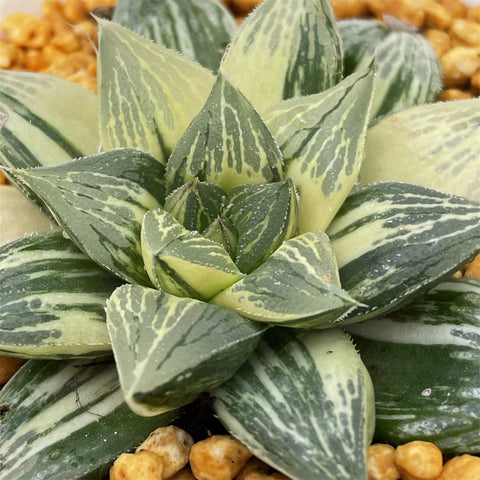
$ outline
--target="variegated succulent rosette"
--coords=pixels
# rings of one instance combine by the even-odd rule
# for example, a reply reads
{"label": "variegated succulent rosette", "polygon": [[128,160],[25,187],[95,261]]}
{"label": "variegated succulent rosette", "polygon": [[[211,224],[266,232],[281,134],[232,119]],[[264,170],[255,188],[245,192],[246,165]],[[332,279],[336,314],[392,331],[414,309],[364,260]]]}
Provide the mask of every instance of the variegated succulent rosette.
{"label": "variegated succulent rosette", "polygon": [[[3,413],[0,429],[0,478],[101,478],[116,455],[130,448],[155,425],[167,424],[204,391],[214,396],[217,416],[252,452],[291,478],[366,479],[366,448],[375,433],[375,375],[362,361],[350,337],[372,323],[387,336],[394,317],[442,282],[480,251],[479,154],[480,99],[434,104],[442,82],[437,59],[420,34],[388,30],[373,21],[335,22],[327,0],[266,0],[238,27],[230,14],[217,0],[120,1],[113,21],[99,20],[99,96],[60,79],[37,74],[0,71],[0,108],[5,118],[0,131],[0,161],[7,176],[59,226],[8,244],[0,250],[0,352],[31,359],[0,393],[0,404],[16,406]],[[478,448],[473,433],[455,448]],[[480,313],[469,327],[480,339]],[[455,289],[472,289],[472,282],[455,280]],[[426,339],[411,334],[408,339],[425,345]],[[450,327],[442,329],[455,349]],[[96,442],[102,443],[102,454],[95,454]]]}

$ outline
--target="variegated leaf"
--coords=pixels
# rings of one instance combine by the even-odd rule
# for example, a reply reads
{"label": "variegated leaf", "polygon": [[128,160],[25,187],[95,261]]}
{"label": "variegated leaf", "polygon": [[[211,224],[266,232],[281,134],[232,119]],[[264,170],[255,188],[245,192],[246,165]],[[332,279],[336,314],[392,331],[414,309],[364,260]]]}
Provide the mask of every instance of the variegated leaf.
{"label": "variegated leaf", "polygon": [[376,439],[394,445],[403,444],[420,438],[435,443],[444,453],[477,454],[480,450],[480,438],[478,432],[478,421],[480,380],[478,374],[480,366],[480,278],[460,278],[447,280],[403,308],[383,318],[376,318],[349,327],[363,360],[370,371],[375,390],[377,419],[376,424]]}
{"label": "variegated leaf", "polygon": [[58,166],[24,170],[12,170],[11,175],[34,191],[47,206],[57,221],[76,245],[99,264],[124,280],[135,283],[151,285],[144,269],[140,241],[141,225],[144,215],[148,210],[158,208],[164,198],[164,167],[151,156],[137,150],[119,149],[75,160]]}
{"label": "variegated leaf", "polygon": [[188,230],[179,223],[168,213],[162,209],[147,212],[144,218],[142,229],[142,245],[145,268],[153,284],[168,293],[180,296],[208,300],[220,291],[243,277],[225,249],[219,244],[202,236],[197,232]]}
{"label": "variegated leaf", "polygon": [[296,234],[298,215],[297,197],[293,181],[289,179],[285,181],[268,184],[241,185],[234,188],[229,197],[229,205],[226,214],[237,234],[235,262],[238,268],[245,273],[251,272],[270,256],[283,242]]}
{"label": "variegated leaf", "polygon": [[234,84],[239,88],[259,111],[284,99],[318,93],[333,86],[342,78],[342,52],[339,37],[330,3],[326,0],[291,0],[287,1],[265,0],[245,20],[223,58],[220,70],[229,76]]}
{"label": "variegated leaf", "polygon": [[141,418],[134,414],[125,403],[119,384],[116,368],[113,362],[86,363],[78,361],[52,361],[31,360],[25,364],[0,392],[1,417],[0,438],[0,475],[1,479],[30,480],[61,480],[100,479],[107,475],[113,461],[122,453],[132,450],[156,428],[170,424],[179,415],[179,411],[172,411],[153,418]]}
{"label": "variegated leaf", "polygon": [[194,230],[202,232],[220,215],[225,194],[223,190],[218,186],[214,184],[199,181],[195,178],[175,190],[166,197],[164,208],[168,212],[180,223],[189,230]]}
{"label": "variegated leaf", "polygon": [[[88,155],[97,152],[99,144],[98,125],[97,96],[82,87],[66,80],[37,73],[6,71],[0,69],[0,165],[16,168],[25,168],[59,164],[77,157]],[[23,186],[18,186],[35,200],[35,195]]]}
{"label": "variegated leaf", "polygon": [[139,0],[133,1],[119,0],[113,18],[114,22],[121,24],[146,37],[175,51],[180,52],[189,58],[196,61],[213,72],[217,70],[226,47],[230,42],[236,30],[236,22],[229,10],[219,0],[203,0],[199,2],[195,0]]}
{"label": "variegated leaf", "polygon": [[370,377],[358,354],[348,337],[339,329],[331,329],[314,332],[304,332],[296,335],[283,329],[274,329],[266,334],[255,351],[233,377],[211,393],[216,397],[214,408],[222,423],[255,455],[294,480],[316,479],[329,480],[367,480],[366,451],[372,438],[375,418],[373,389]]}
{"label": "variegated leaf", "polygon": [[299,233],[326,229],[326,228],[355,184],[364,155],[364,146],[374,85],[373,64],[366,69],[355,73],[332,88],[318,95],[284,101],[274,106],[265,112],[263,117],[267,125],[279,144],[284,156],[286,167],[286,177],[292,177],[299,192]]}
{"label": "variegated leaf", "polygon": [[480,121],[480,98],[451,102],[445,102],[414,107],[385,118],[367,131],[365,157],[359,177],[361,185],[389,180],[404,181],[418,184],[444,192],[469,198],[480,202],[480,163],[478,159],[480,155],[479,129]]}
{"label": "variegated leaf", "polygon": [[347,322],[355,322],[390,311],[411,300],[452,274],[480,251],[480,203],[445,194],[413,184],[387,182],[366,187],[348,198],[327,231],[330,236],[339,267],[342,286],[355,298],[367,306],[358,308]]}
{"label": "variegated leaf", "polygon": [[107,320],[122,387],[128,405],[137,413],[145,416],[156,415],[191,402],[202,392],[212,389],[225,381],[248,357],[256,346],[265,328],[232,312],[204,302],[170,295],[160,291],[137,286],[125,285],[116,290],[107,304]]}
{"label": "variegated leaf", "polygon": [[235,185],[250,183],[263,183],[281,180],[283,167],[282,154],[260,116],[249,102],[229,81],[225,76],[219,75],[205,104],[173,151],[167,165],[167,184],[170,190],[177,188],[195,177],[219,185],[228,193]]}
{"label": "variegated leaf", "polygon": [[154,43],[117,24],[99,20],[99,83],[100,133],[103,149],[107,150],[120,147],[129,148],[136,148],[149,153],[159,161],[165,163],[173,148],[205,101],[214,82],[214,77],[210,72],[194,62],[160,45]]}
{"label": "variegated leaf", "polygon": [[217,243],[223,246],[232,258],[235,258],[235,254],[237,242],[236,232],[228,219],[219,217],[202,233],[204,237]]}
{"label": "variegated leaf", "polygon": [[9,244],[0,249],[0,353],[27,358],[57,358],[80,357],[91,358],[104,357],[111,354],[110,342],[105,323],[105,314],[104,310],[107,299],[116,287],[120,286],[120,281],[102,269],[76,248],[71,241],[64,238],[60,229],[35,234]]}
{"label": "variegated leaf", "polygon": [[340,288],[336,263],[327,236],[321,231],[300,235],[285,242],[262,264],[255,270],[244,278],[218,294],[210,302],[231,309],[248,318],[272,324],[301,328],[321,328],[330,327],[359,304],[349,294]]}

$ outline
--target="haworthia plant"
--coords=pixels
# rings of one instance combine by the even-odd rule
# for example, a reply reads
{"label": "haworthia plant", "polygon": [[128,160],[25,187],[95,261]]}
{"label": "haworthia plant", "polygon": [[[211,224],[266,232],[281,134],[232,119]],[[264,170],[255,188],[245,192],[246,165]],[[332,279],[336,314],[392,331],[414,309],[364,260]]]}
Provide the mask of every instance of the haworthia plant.
{"label": "haworthia plant", "polygon": [[230,11],[217,0],[203,0],[199,3],[195,0],[143,0],[131,1],[119,0],[115,10],[113,20],[150,39],[199,62],[203,66],[214,72],[217,70],[225,49],[236,31],[236,22]]}
{"label": "haworthia plant", "polygon": [[105,310],[106,300],[119,285],[120,281],[102,269],[64,237],[60,229],[35,234],[7,245],[0,250],[0,347],[1,353],[30,358],[104,357],[111,354],[110,342],[105,322]]}
{"label": "haworthia plant", "polygon": [[348,337],[340,329],[294,334],[281,329],[276,329],[266,334],[249,360],[235,373],[233,377],[213,392],[216,399],[214,406],[216,413],[222,421],[255,455],[294,479],[327,479],[336,480],[367,479],[366,464],[366,447],[372,439],[374,426],[373,389],[369,374]]}

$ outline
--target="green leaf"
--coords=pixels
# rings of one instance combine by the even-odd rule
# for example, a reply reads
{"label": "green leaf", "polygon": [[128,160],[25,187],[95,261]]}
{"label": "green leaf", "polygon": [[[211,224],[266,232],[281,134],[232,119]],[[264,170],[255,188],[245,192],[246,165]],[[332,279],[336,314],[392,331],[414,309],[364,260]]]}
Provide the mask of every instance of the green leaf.
{"label": "green leaf", "polygon": [[138,0],[134,1],[120,0],[116,6],[113,21],[129,28],[139,34],[182,54],[214,72],[217,70],[226,47],[230,42],[236,30],[236,22],[230,11],[217,0],[203,0],[199,2],[195,0]]}
{"label": "green leaf", "polygon": [[222,423],[256,456],[293,479],[366,480],[366,452],[373,435],[374,421],[374,393],[369,375],[348,337],[339,328],[316,332],[304,332],[297,336],[283,329],[273,329],[264,336],[257,349],[244,365],[226,382],[212,392],[216,398],[214,408]]}
{"label": "green leaf", "polygon": [[158,288],[170,294],[204,300],[208,300],[220,291],[243,277],[226,250],[216,242],[205,238],[197,232],[189,231],[179,223],[169,214],[162,209],[147,212],[144,218],[142,229],[142,245],[145,267],[153,284]]}
{"label": "green leaf", "polygon": [[318,95],[284,101],[267,110],[263,115],[265,122],[279,144],[284,156],[286,166],[285,173],[286,177],[292,177],[299,192],[299,232],[325,230],[354,185],[364,156],[364,146],[374,85],[373,65],[367,69],[354,73],[332,88]]}
{"label": "green leaf", "polygon": [[99,83],[100,133],[103,149],[108,150],[120,147],[129,148],[136,148],[149,153],[161,163],[165,163],[172,150],[204,103],[214,82],[214,77],[210,72],[194,62],[160,45],[154,43],[114,23],[99,19]]}
{"label": "green leaf", "polygon": [[125,285],[116,290],[107,304],[107,320],[122,387],[128,405],[139,415],[149,416],[158,414],[191,402],[202,392],[212,389],[225,381],[247,358],[256,346],[265,328],[241,317],[233,312],[196,300],[176,297],[160,291],[131,285]]}
{"label": "green leaf", "polygon": [[[31,168],[59,164],[74,158],[96,153],[99,145],[97,99],[96,95],[82,87],[66,80],[37,73],[6,71],[0,69],[0,165],[15,168]],[[23,185],[18,186],[36,202],[36,196]]]}
{"label": "green leaf", "polygon": [[58,166],[24,170],[11,170],[11,175],[34,191],[48,207],[57,221],[77,246],[100,265],[126,281],[149,285],[148,277],[144,269],[140,241],[141,223],[147,210],[158,208],[163,200],[165,192],[163,181],[164,167],[149,155],[136,150],[120,149],[75,160]]}
{"label": "green leaf", "polygon": [[480,279],[448,279],[399,311],[392,312],[388,317],[369,320],[349,327],[363,360],[371,373],[375,391],[377,418],[375,435],[378,440],[394,445],[403,444],[419,438],[435,443],[444,453],[477,454],[480,450],[480,439],[478,433],[478,412],[480,408],[479,390],[480,384],[478,373],[480,366]]}
{"label": "green leaf", "polygon": [[280,181],[282,177],[283,162],[280,150],[259,115],[246,98],[223,75],[219,75],[205,104],[173,151],[167,165],[167,184],[170,190],[177,188],[195,177],[218,185],[228,192],[235,186],[241,184]]}
{"label": "green leaf", "polygon": [[202,232],[220,215],[225,194],[223,190],[218,186],[214,184],[199,181],[195,178],[172,192],[165,200],[164,208],[168,212],[180,223],[189,230],[194,230]]}
{"label": "green leaf", "polygon": [[235,254],[237,242],[237,238],[234,229],[229,220],[221,217],[219,217],[201,234],[206,238],[215,242],[223,246],[232,258],[235,258]]}
{"label": "green leaf", "polygon": [[480,98],[450,102],[445,102],[414,107],[385,118],[367,131],[365,157],[359,178],[362,186],[380,181],[393,180],[414,183],[448,193],[469,198],[480,202],[480,164],[477,160],[480,156],[480,143],[478,139],[480,128]]}
{"label": "green leaf", "polygon": [[244,21],[232,43],[227,49],[220,68],[245,95],[260,112],[267,107],[284,99],[318,93],[331,87],[341,79],[342,71],[342,53],[340,41],[331,7],[327,0],[291,0],[287,1],[265,0]]}
{"label": "green leaf", "polygon": [[328,238],[323,232],[318,231],[304,234],[286,241],[261,265],[251,273],[214,297],[210,302],[231,309],[248,318],[272,324],[301,328],[323,328],[331,326],[359,304],[340,288],[336,263]]}
{"label": "green leaf", "polygon": [[415,296],[423,293],[467,263],[480,249],[480,204],[416,185],[388,182],[366,187],[348,198],[327,231],[330,236],[335,254],[340,268],[340,276],[343,288],[356,299],[366,305],[353,312],[351,321],[355,322],[386,313],[411,300]]}
{"label": "green leaf", "polygon": [[147,437],[150,432],[161,426],[166,426],[179,415],[178,411],[169,412],[161,416],[150,418],[141,418],[134,414],[124,402],[114,362],[87,363],[76,360],[68,362],[55,360],[49,361],[32,360],[26,363],[0,392],[1,417],[0,438],[0,476],[5,479],[26,480],[99,479],[104,478],[114,460],[122,453],[132,450]]}
{"label": "green leaf", "polygon": [[27,358],[59,358],[78,357],[93,358],[104,357],[111,354],[110,342],[105,323],[105,309],[106,300],[121,282],[99,267],[81,252],[68,240],[63,237],[61,230],[54,230],[35,234],[9,244],[0,249],[0,270],[2,274],[0,278],[0,353]]}
{"label": "green leaf", "polygon": [[268,184],[251,184],[237,186],[230,192],[228,208],[226,214],[237,233],[237,239],[235,263],[242,272],[249,273],[266,260],[284,241],[294,236],[296,232],[298,213],[297,197],[293,181],[289,179],[285,181]]}

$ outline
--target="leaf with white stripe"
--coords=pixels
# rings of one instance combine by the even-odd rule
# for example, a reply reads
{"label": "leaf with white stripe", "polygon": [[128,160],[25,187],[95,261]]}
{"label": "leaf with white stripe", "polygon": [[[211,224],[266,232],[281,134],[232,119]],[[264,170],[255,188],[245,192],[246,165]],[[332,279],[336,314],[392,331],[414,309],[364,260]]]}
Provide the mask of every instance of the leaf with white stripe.
{"label": "leaf with white stripe", "polygon": [[419,438],[435,443],[443,452],[461,454],[470,453],[477,454],[480,450],[480,438],[478,432],[478,413],[480,409],[480,381],[478,373],[480,366],[480,279],[461,278],[445,281],[401,310],[390,313],[388,317],[369,320],[349,327],[363,360],[370,371],[375,390],[377,419],[375,436],[378,440],[394,445],[403,444]]}
{"label": "leaf with white stripe", "polygon": [[233,41],[227,49],[220,68],[245,95],[259,111],[284,99],[318,93],[333,86],[342,78],[342,51],[339,37],[330,3],[326,0],[292,0],[286,1],[264,0],[244,21]]}
{"label": "leaf with white stripe", "polygon": [[327,231],[330,237],[339,266],[342,285],[354,298],[366,305],[353,312],[353,322],[359,321],[388,312],[411,300],[415,296],[423,293],[452,274],[471,259],[480,249],[480,203],[449,195],[413,184],[387,182],[366,187],[348,198]]}
{"label": "leaf with white stripe", "polygon": [[74,160],[61,165],[27,170],[11,170],[10,174],[36,193],[46,205],[59,224],[77,246],[100,265],[121,278],[130,282],[151,285],[143,266],[140,236],[143,217],[148,210],[158,208],[163,201],[165,195],[164,178],[164,167],[151,156],[138,150],[120,149]]}
{"label": "leaf with white stripe", "polygon": [[445,102],[414,107],[385,118],[368,130],[366,139],[365,158],[359,177],[362,186],[380,181],[401,181],[419,184],[448,193],[480,201],[480,161],[480,98],[450,102]]}
{"label": "leaf with white stripe", "polygon": [[189,298],[182,298],[139,286],[125,285],[116,290],[107,304],[107,321],[124,396],[131,409],[140,415],[151,416],[182,406],[194,400],[200,393],[214,388],[230,377],[248,357],[256,346],[265,328],[228,310]]}
{"label": "leaf with white stripe", "polygon": [[283,161],[281,152],[260,116],[250,103],[241,93],[225,76],[219,75],[205,104],[173,151],[167,165],[167,184],[170,190],[176,189],[188,181],[196,177],[201,180],[216,184],[228,192],[236,185],[251,183],[263,183],[281,181],[283,174]]}
{"label": "leaf with white stripe", "polygon": [[4,479],[27,480],[100,479],[107,475],[111,464],[121,453],[132,450],[147,437],[149,433],[160,426],[167,425],[180,414],[176,410],[155,418],[141,418],[134,414],[124,402],[114,362],[96,363],[31,360],[25,364],[0,392],[0,477]]}
{"label": "leaf with white stripe", "polygon": [[136,148],[149,153],[164,165],[170,153],[206,100],[214,81],[214,75],[196,63],[117,24],[99,19],[99,88],[100,132],[103,150],[108,150],[116,148]]}
{"label": "leaf with white stripe", "polygon": [[267,323],[299,328],[329,328],[359,304],[350,295],[339,286],[338,272],[334,256],[327,236],[322,231],[304,234],[285,241],[267,260],[251,273],[214,297],[210,302],[231,309],[248,318]]}
{"label": "leaf with white stripe", "polygon": [[220,187],[212,183],[202,182],[195,178],[175,190],[166,197],[164,208],[168,212],[180,223],[189,230],[194,230],[202,232],[220,215],[223,206],[225,193]]}
{"label": "leaf with white stripe", "polygon": [[235,262],[240,271],[247,273],[251,272],[267,259],[283,242],[296,234],[298,215],[297,195],[293,181],[289,179],[283,182],[277,182],[269,184],[239,185],[230,192],[228,208],[226,214],[237,233],[237,241]]}
{"label": "leaf with white stripe", "polygon": [[119,0],[115,10],[113,21],[129,28],[139,34],[182,54],[214,72],[217,70],[226,47],[230,42],[237,28],[234,17],[224,5],[217,0],[164,0],[137,0],[133,2],[126,0]]}
{"label": "leaf with white stripe", "polygon": [[101,268],[76,248],[73,243],[64,237],[61,230],[55,230],[35,234],[8,244],[0,250],[0,350],[3,354],[29,358],[59,358],[80,357],[91,358],[104,357],[111,354],[111,349],[105,321],[105,305],[107,299],[120,284],[119,280]]}
{"label": "leaf with white stripe", "polygon": [[281,148],[286,166],[285,177],[292,177],[299,192],[299,233],[325,229],[328,225],[355,184],[364,155],[365,138],[374,88],[373,64],[364,70],[354,73],[332,88],[319,94],[306,97],[287,100],[268,109],[263,115],[265,122]]}
{"label": "leaf with white stripe", "polygon": [[243,274],[238,269],[226,250],[219,244],[204,237],[195,231],[190,231],[177,222],[169,213],[162,209],[146,212],[143,222],[141,239],[145,268],[153,284],[167,293],[184,297],[189,297],[207,301],[220,291],[242,278]]}
{"label": "leaf with white stripe", "polygon": [[235,254],[237,242],[236,232],[228,219],[218,216],[202,234],[206,238],[215,242],[223,246],[232,258],[235,258]]}
{"label": "leaf with white stripe", "polygon": [[349,338],[339,329],[333,329],[301,333],[297,336],[283,329],[274,329],[266,334],[253,354],[243,366],[226,382],[212,392],[216,398],[214,408],[220,420],[253,454],[294,480],[316,479],[329,480],[367,480],[366,452],[373,435],[374,421],[374,395],[370,377]]}
{"label": "leaf with white stripe", "polygon": [[[98,151],[99,142],[97,100],[96,95],[82,87],[66,80],[37,73],[6,71],[0,69],[0,165],[16,168],[29,168],[59,164],[81,156],[92,154]],[[23,186],[18,186],[35,199],[35,195]]]}

